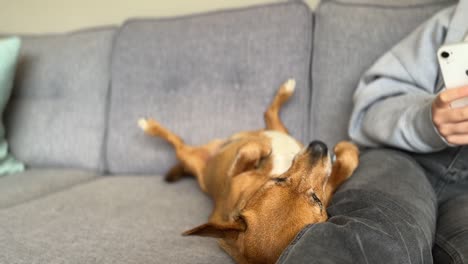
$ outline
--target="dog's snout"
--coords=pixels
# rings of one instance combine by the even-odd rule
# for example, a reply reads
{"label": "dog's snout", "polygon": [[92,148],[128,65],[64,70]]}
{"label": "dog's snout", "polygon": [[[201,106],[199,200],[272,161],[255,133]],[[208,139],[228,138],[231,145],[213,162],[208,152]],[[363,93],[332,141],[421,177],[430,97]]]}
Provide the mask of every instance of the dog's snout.
{"label": "dog's snout", "polygon": [[307,148],[309,152],[313,155],[321,155],[319,156],[327,155],[328,151],[326,144],[321,141],[312,141],[308,146]]}

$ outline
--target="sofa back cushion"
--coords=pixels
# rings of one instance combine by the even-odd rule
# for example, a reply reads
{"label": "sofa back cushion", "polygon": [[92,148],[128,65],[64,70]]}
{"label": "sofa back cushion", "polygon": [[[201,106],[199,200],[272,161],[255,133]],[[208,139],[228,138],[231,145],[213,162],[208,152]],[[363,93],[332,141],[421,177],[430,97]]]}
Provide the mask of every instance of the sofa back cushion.
{"label": "sofa back cushion", "polygon": [[382,55],[400,40],[437,11],[453,3],[454,1],[438,0],[323,0],[316,12],[316,27],[314,39],[314,48],[312,68],[312,88],[311,137],[321,139],[331,145],[340,140],[348,138],[347,129],[352,107],[352,97],[361,75]]}
{"label": "sofa back cushion", "polygon": [[309,89],[309,70],[312,34],[312,14],[304,3],[282,3],[270,5],[177,18],[132,20],[125,23],[117,36],[112,66],[112,85],[107,152],[108,168],[111,173],[147,173],[160,174],[166,172],[176,162],[173,150],[165,141],[146,136],[136,124],[139,117],[152,117],[179,135],[189,144],[202,144],[212,139],[226,137],[238,131],[264,128],[263,113],[281,83],[292,77],[297,81],[296,93],[283,112],[283,120],[294,136],[303,141],[307,132]]}
{"label": "sofa back cushion", "polygon": [[22,46],[12,96],[10,100],[6,117],[7,136],[10,143],[12,153],[29,167],[57,167],[80,168],[92,170],[102,169],[102,146],[105,122],[106,97],[108,90],[110,77],[109,70],[111,51],[115,28],[104,28],[65,34],[22,36]]}

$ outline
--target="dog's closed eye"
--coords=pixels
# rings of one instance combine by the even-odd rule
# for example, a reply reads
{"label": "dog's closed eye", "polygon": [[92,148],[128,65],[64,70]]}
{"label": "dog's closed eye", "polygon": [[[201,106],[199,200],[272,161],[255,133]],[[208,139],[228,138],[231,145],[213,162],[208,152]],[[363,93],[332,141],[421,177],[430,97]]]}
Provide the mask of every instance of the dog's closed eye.
{"label": "dog's closed eye", "polygon": [[287,178],[281,177],[275,177],[277,178],[272,178],[272,180],[276,183],[282,183],[286,182]]}
{"label": "dog's closed eye", "polygon": [[319,206],[321,211],[323,210],[323,204],[316,194],[312,192],[310,195],[312,200]]}

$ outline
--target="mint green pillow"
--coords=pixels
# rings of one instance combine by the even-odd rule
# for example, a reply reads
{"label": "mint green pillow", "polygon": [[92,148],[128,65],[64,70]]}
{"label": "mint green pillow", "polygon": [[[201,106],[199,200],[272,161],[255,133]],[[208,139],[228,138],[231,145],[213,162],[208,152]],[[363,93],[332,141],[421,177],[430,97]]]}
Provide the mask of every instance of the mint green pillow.
{"label": "mint green pillow", "polygon": [[[0,113],[2,116],[10,96],[13,85],[14,75],[18,58],[21,43],[20,39],[16,37],[11,37],[13,38],[0,39]],[[8,152],[8,145],[5,138],[5,128],[2,121],[0,124],[0,176],[3,175],[23,171],[25,166],[10,155]]]}

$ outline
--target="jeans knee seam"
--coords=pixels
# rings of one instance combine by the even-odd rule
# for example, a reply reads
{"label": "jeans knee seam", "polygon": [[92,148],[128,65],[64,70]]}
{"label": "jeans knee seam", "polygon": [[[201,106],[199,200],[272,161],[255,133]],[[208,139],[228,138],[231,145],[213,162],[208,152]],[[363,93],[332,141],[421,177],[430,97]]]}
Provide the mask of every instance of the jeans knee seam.
{"label": "jeans knee seam", "polygon": [[456,152],[453,158],[443,174],[442,178],[444,179],[448,179],[449,178],[448,175],[458,159],[458,158],[460,155],[463,147],[459,147],[456,151]]}
{"label": "jeans knee seam", "polygon": [[445,179],[440,179],[436,185],[435,185],[433,189],[434,189],[434,193],[435,192],[437,197],[440,197],[441,193],[446,189],[447,185],[447,183]]}
{"label": "jeans knee seam", "polygon": [[[394,212],[400,217],[407,216],[413,220],[413,221],[417,222],[416,220],[411,213],[410,213],[404,208],[397,203],[399,202],[394,201],[392,198],[387,195],[377,192],[379,191],[367,190],[359,190],[365,192],[372,197],[373,196],[385,197],[386,200],[390,202],[393,206],[398,208],[399,210],[403,211],[405,215],[399,212]],[[379,205],[387,209],[389,209],[393,211],[391,207],[381,204]],[[353,191],[353,189],[352,189],[342,192],[342,194],[343,194],[347,192]],[[357,198],[366,201],[362,195],[361,197]]]}
{"label": "jeans knee seam", "polygon": [[[386,199],[391,205],[392,206],[388,206],[384,204],[379,204],[384,208],[393,211],[398,217],[403,218],[407,217],[413,221],[414,223],[418,223],[417,219],[403,207],[391,197],[388,195],[377,192],[379,191],[367,190],[359,190],[366,193],[367,194],[363,195],[356,199],[366,200],[364,196],[367,195],[371,197],[377,196],[381,197],[385,197],[385,201]],[[427,241],[432,241],[431,237],[427,237],[427,234],[421,230],[420,230],[424,236]],[[347,192],[352,191],[353,190],[347,190],[343,192],[339,195],[343,195]],[[396,207],[400,211],[394,211]],[[434,208],[437,210],[437,207]]]}
{"label": "jeans knee seam", "polygon": [[436,235],[435,244],[441,249],[446,252],[453,261],[454,264],[463,264],[463,262],[462,258],[458,252],[455,248],[450,242],[439,235]]}

